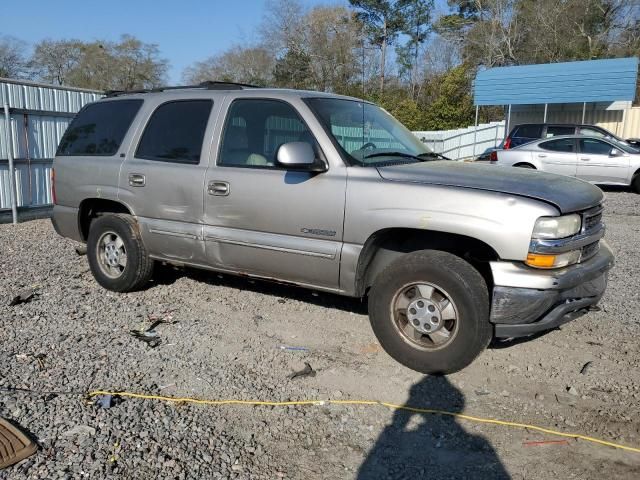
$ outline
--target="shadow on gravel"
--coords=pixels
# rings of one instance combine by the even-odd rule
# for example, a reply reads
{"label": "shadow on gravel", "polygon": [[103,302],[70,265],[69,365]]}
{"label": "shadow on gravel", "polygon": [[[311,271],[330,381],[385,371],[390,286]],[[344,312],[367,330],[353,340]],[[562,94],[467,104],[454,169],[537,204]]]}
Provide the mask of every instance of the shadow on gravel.
{"label": "shadow on gravel", "polygon": [[533,341],[537,339],[545,336],[557,330],[557,328],[539,332],[529,336],[509,339],[501,339],[493,338],[488,348],[497,350],[509,348],[516,346],[523,343],[527,343]]}
{"label": "shadow on gravel", "polygon": [[[416,413],[404,410],[397,410],[394,415],[392,424],[385,428],[359,469],[357,480],[375,480],[385,478],[413,479],[464,478],[502,480],[510,478],[491,444],[483,437],[466,432],[453,417],[430,414]],[[446,377],[427,376],[422,380],[411,387],[406,405],[419,408],[440,409],[458,413],[463,411],[465,402],[464,395],[449,382]]]}
{"label": "shadow on gravel", "polygon": [[317,292],[301,287],[256,279],[250,279],[245,277],[228,274],[221,274],[205,270],[188,268],[178,269],[166,266],[159,266],[154,273],[152,288],[154,284],[165,285],[170,285],[183,277],[187,277],[195,281],[206,283],[210,285],[239,289],[286,299],[296,300],[313,304],[318,306],[337,309],[358,314],[367,315],[368,311],[366,300],[341,296],[326,292]]}

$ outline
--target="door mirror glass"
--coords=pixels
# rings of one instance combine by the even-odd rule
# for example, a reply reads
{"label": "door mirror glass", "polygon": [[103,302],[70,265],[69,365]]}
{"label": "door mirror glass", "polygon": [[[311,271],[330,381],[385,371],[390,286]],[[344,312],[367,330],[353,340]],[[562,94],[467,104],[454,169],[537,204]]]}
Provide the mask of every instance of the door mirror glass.
{"label": "door mirror glass", "polygon": [[328,170],[322,161],[316,159],[315,153],[311,145],[306,142],[290,142],[282,145],[278,149],[276,158],[278,165],[288,169],[321,172]]}

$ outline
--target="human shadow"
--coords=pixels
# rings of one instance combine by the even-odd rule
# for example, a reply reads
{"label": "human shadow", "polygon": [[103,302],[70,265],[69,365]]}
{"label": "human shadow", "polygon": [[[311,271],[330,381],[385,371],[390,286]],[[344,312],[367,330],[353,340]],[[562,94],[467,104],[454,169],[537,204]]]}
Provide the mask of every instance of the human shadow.
{"label": "human shadow", "polygon": [[[469,433],[462,428],[453,416],[398,410],[394,413],[392,423],[385,428],[359,469],[357,480],[397,479],[487,479],[498,480],[511,478],[489,441],[481,436]],[[446,377],[427,376],[411,387],[406,407],[438,409],[456,413],[462,412],[465,404],[464,395],[450,383]]]}

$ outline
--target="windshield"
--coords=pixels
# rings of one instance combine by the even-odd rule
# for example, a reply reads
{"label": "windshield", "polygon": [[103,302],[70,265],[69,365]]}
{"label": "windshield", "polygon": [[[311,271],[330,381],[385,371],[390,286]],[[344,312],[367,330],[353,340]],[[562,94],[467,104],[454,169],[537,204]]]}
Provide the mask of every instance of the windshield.
{"label": "windshield", "polygon": [[617,148],[627,153],[636,154],[640,153],[640,150],[632,146],[625,141],[621,140],[617,138],[610,138],[609,141],[610,142]]}
{"label": "windshield", "polygon": [[429,160],[434,160],[442,157],[434,153],[402,124],[380,107],[369,103],[352,100],[328,98],[315,98],[306,100],[326,130],[336,140],[348,162],[353,165],[368,166],[378,166],[401,163],[410,163]]}

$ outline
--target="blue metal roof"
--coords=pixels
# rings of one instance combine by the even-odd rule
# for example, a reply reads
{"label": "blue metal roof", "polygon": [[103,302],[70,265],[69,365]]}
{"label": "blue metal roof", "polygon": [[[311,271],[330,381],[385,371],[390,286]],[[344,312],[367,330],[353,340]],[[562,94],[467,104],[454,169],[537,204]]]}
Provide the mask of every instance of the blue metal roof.
{"label": "blue metal roof", "polygon": [[477,74],[474,87],[474,97],[475,105],[503,105],[599,102],[634,101],[638,71],[638,57],[532,65],[493,68],[482,71]]}

